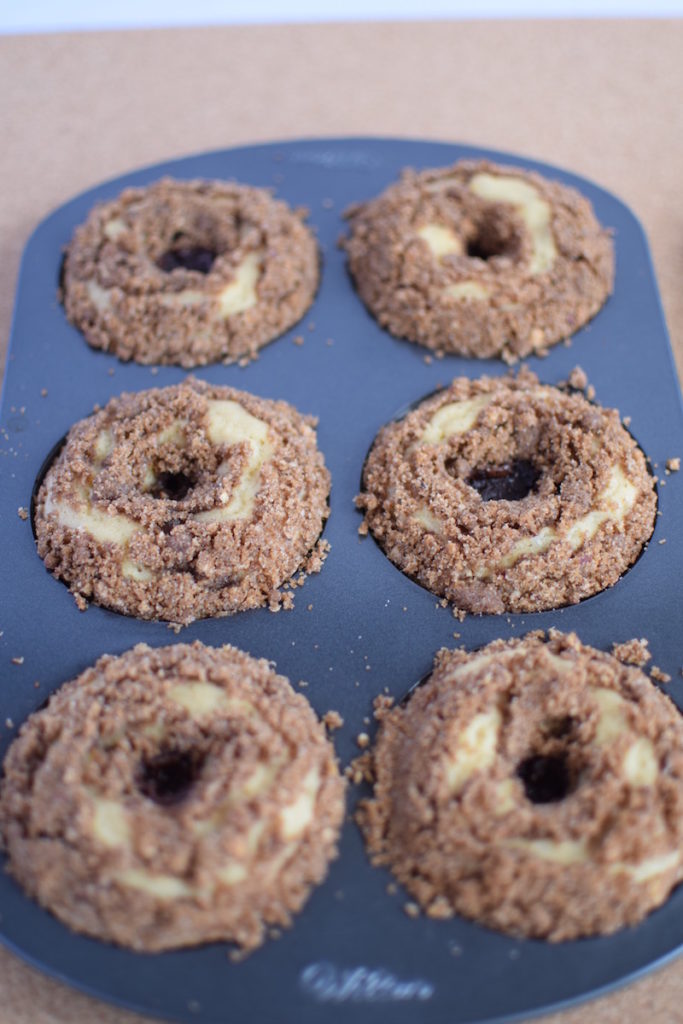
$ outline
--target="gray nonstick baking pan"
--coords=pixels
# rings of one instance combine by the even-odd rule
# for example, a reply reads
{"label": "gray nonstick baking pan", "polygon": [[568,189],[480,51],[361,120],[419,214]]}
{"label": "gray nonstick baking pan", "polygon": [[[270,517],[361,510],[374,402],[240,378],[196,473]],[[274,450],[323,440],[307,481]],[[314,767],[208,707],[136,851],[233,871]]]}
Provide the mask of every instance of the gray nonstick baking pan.
{"label": "gray nonstick baking pan", "polygon": [[[0,647],[2,674],[1,755],[24,720],[56,688],[106,652],[118,654],[141,640],[155,646],[198,638],[213,646],[228,642],[273,661],[294,682],[308,680],[305,692],[319,714],[337,708],[346,724],[334,737],[343,766],[356,754],[355,736],[369,730],[373,698],[384,690],[399,698],[428,671],[438,647],[463,643],[468,649],[539,628],[575,629],[583,641],[603,649],[633,637],[649,637],[654,664],[673,677],[666,690],[683,707],[679,598],[683,567],[683,473],[664,474],[665,460],[683,453],[681,397],[645,237],[635,217],[615,196],[567,172],[506,154],[447,144],[381,139],[341,139],[281,143],[205,154],[150,167],[106,183],[63,205],[40,225],[27,245],[21,270],[1,412],[2,612]],[[618,408],[659,476],[659,515],[649,548],[613,588],[572,607],[533,615],[468,617],[461,624],[427,592],[394,568],[371,538],[358,538],[359,515],[353,505],[363,461],[378,428],[406,406],[458,375],[504,374],[503,363],[449,357],[426,362],[424,349],[392,338],[375,323],[356,296],[337,245],[345,206],[378,194],[404,166],[431,167],[478,156],[530,168],[576,187],[592,201],[600,221],[614,229],[617,260],[615,293],[591,324],[543,359],[526,360],[545,383],[563,381],[577,363],[585,369],[601,404]],[[272,615],[267,609],[192,624],[177,637],[166,624],[137,621],[93,606],[80,613],[66,587],[49,575],[36,553],[30,522],[22,517],[44,459],[73,423],[120,391],[168,385],[183,379],[182,369],[140,367],[90,349],[66,318],[56,296],[62,249],[94,203],[163,176],[225,178],[271,187],[291,204],[307,206],[323,252],[322,285],[307,317],[246,367],[215,365],[196,371],[201,378],[285,400],[320,418],[319,441],[332,475],[331,515],[325,533],[332,550],[321,572],[295,591],[295,610]],[[136,954],[74,934],[28,899],[6,873],[0,873],[0,931],[6,945],[43,971],[104,999],[163,1018],[202,1022],[318,1022],[457,1024],[522,1018],[596,994],[667,961],[683,946],[683,887],[638,926],[609,937],[554,944],[512,939],[461,919],[437,921],[405,915],[406,893],[387,891],[390,875],[369,865],[358,830],[349,817],[342,834],[340,856],[290,929],[239,964],[231,961],[225,944],[156,955]],[[359,794],[349,792],[349,811]]]}

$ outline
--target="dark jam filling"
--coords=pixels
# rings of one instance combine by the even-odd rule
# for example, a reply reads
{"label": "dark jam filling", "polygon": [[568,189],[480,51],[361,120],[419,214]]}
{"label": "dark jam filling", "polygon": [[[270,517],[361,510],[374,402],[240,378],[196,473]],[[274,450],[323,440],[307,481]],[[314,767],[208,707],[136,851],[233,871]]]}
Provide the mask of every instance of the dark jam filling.
{"label": "dark jam filling", "polygon": [[535,755],[524,760],[517,767],[517,775],[521,780],[524,786],[527,799],[536,804],[542,804],[560,801],[566,797],[570,791],[570,775],[566,757],[562,755],[549,756]]}
{"label": "dark jam filling", "polygon": [[157,264],[162,271],[169,273],[174,270],[180,268],[206,274],[210,271],[217,255],[213,250],[200,246],[186,246],[168,250],[160,257]]}
{"label": "dark jam filling", "polygon": [[187,795],[199,776],[204,758],[196,752],[168,750],[160,753],[142,763],[139,777],[138,786],[143,795],[161,805],[167,806],[181,802]]}
{"label": "dark jam filling", "polygon": [[154,498],[163,498],[174,501],[181,501],[192,490],[197,481],[183,472],[176,473],[166,472],[162,472],[158,474],[154,487],[149,492]]}
{"label": "dark jam filling", "polygon": [[534,491],[542,473],[528,460],[517,460],[495,466],[486,466],[474,470],[466,482],[476,490],[484,501],[497,500],[517,501],[524,498]]}

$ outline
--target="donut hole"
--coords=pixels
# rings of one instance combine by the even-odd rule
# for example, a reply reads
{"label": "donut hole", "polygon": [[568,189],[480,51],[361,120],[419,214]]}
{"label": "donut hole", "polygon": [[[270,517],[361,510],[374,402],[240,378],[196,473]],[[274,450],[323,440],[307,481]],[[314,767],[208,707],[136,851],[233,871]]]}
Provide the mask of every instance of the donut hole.
{"label": "donut hole", "polygon": [[[496,501],[500,500],[519,501],[536,491],[542,473],[531,461],[524,459],[516,459],[502,464],[476,467],[470,474],[466,481],[470,487],[476,490],[484,501]],[[447,461],[446,470],[452,472]]]}
{"label": "donut hole", "polygon": [[514,260],[520,258],[522,242],[520,233],[515,223],[509,218],[497,211],[491,211],[484,214],[476,223],[473,231],[466,239],[465,251],[469,258],[488,261],[497,257],[505,257]]}
{"label": "donut hole", "polygon": [[243,228],[242,218],[238,216],[215,219],[208,216],[204,208],[200,207],[190,211],[184,227],[176,230],[161,243],[162,250],[160,255],[156,255],[155,261],[158,268],[165,273],[171,273],[178,269],[195,272],[204,275],[210,272],[216,259],[239,245]]}
{"label": "donut hole", "polygon": [[167,274],[179,268],[197,272],[201,274],[208,274],[218,254],[212,249],[202,245],[184,244],[165,251],[157,261],[157,267]]}
{"label": "donut hole", "polygon": [[536,804],[542,804],[562,801],[570,793],[572,788],[569,767],[566,755],[561,753],[550,755],[532,755],[524,760],[517,766],[516,773],[524,785],[525,794],[528,800]]}
{"label": "donut hole", "polygon": [[155,482],[149,492],[152,497],[174,501],[181,501],[191,492],[198,482],[198,478],[190,472],[179,471],[179,472],[162,471],[157,474]]}
{"label": "donut hole", "polygon": [[199,777],[204,763],[204,755],[197,751],[169,749],[143,760],[139,771],[138,787],[142,794],[156,803],[165,806],[179,803],[187,796]]}

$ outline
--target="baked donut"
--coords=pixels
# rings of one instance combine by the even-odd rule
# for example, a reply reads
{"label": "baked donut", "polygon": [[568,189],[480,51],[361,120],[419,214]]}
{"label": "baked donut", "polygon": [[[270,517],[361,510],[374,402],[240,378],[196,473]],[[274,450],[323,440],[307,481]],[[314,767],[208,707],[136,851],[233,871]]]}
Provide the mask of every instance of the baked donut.
{"label": "baked donut", "polygon": [[444,918],[457,913],[504,932],[556,941],[609,932],[635,923],[664,901],[683,876],[683,719],[675,706],[638,670],[581,643],[576,636],[552,632],[547,643],[540,632],[508,641],[498,640],[475,652],[441,650],[431,676],[401,705],[384,714],[372,756],[375,797],[361,806],[359,817],[373,862],[388,866],[430,917]]}
{"label": "baked donut", "polygon": [[510,362],[534,352],[539,353],[575,332],[599,311],[613,288],[614,258],[610,235],[596,220],[590,202],[574,189],[527,171],[480,161],[464,161],[447,168],[421,171],[405,170],[400,179],[377,198],[349,209],[350,235],[344,242],[351,272],[360,297],[382,326],[393,334],[442,353],[455,353],[482,358],[500,356]]}
{"label": "baked donut", "polygon": [[449,387],[424,400],[408,416],[381,429],[363,468],[362,492],[355,500],[366,516],[361,531],[370,530],[391,561],[429,590],[453,603],[457,609],[478,613],[538,611],[576,602],[615,583],[635,560],[653,531],[656,503],[654,483],[641,450],[620,422],[618,412],[593,405],[580,393],[540,384],[535,374],[523,368],[516,377],[456,378]]}
{"label": "baked donut", "polygon": [[197,642],[153,649],[141,644],[119,657],[106,656],[54,693],[46,707],[30,716],[7,754],[0,798],[0,826],[11,872],[27,893],[74,930],[138,950],[154,951],[225,939],[250,950],[263,942],[266,925],[285,925],[306,900],[312,885],[321,881],[334,854],[344,811],[344,787],[331,746],[306,699],[268,665],[230,646],[214,649]]}
{"label": "baked donut", "polygon": [[303,222],[305,212],[292,210],[265,190],[228,181],[178,181],[166,178],[145,188],[127,188],[118,198],[95,206],[85,223],[77,228],[65,256],[62,291],[67,316],[92,346],[141,363],[179,364],[185,367],[253,358],[257,350],[295,324],[311,305],[318,283],[318,256],[316,242]]}
{"label": "baked donut", "polygon": [[87,598],[116,611],[146,619],[164,619],[185,624],[197,618],[221,616],[269,603],[275,609],[284,599],[277,589],[299,570],[319,571],[327,544],[317,543],[328,512],[329,475],[315,441],[314,419],[300,415],[291,405],[190,378],[178,385],[122,395],[71,428],[61,452],[49,468],[35,498],[34,521],[38,552],[51,572],[68,583],[82,607]]}

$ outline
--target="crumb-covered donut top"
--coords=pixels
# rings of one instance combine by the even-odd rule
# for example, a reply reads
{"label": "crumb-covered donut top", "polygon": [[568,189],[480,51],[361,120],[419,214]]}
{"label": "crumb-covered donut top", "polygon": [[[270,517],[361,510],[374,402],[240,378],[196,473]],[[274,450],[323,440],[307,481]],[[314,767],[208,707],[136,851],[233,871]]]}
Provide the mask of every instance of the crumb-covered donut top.
{"label": "crumb-covered donut top", "polygon": [[404,417],[382,429],[368,457],[363,473],[363,492],[357,499],[367,524],[392,561],[429,588],[469,611],[536,610],[574,602],[614,582],[636,558],[653,529],[656,499],[643,454],[620,422],[618,413],[589,403],[582,394],[540,384],[534,374],[524,370],[517,377],[469,379],[459,378]]}
{"label": "crumb-covered donut top", "polygon": [[247,356],[297,321],[311,302],[318,281],[317,244],[303,222],[303,211],[293,211],[268,191],[231,182],[177,181],[167,178],[145,188],[128,188],[117,199],[97,205],[77,231],[68,249],[64,269],[63,292],[67,315],[85,334],[91,345],[111,351],[121,358],[146,363],[178,363],[186,367]]}
{"label": "crumb-covered donut top", "polygon": [[[616,787],[641,790],[675,779],[678,804],[683,798],[683,719],[674,705],[637,669],[618,662],[614,657],[581,645],[576,637],[553,632],[546,643],[542,634],[531,634],[522,640],[496,641],[477,652],[441,649],[432,674],[396,714],[407,723],[424,714],[434,718],[432,755],[433,765],[423,791],[451,798],[488,779],[494,781],[491,803],[494,821],[516,808],[524,819],[529,853],[560,863],[589,860],[589,842],[557,848],[552,841],[578,817],[576,803],[596,799],[591,790],[608,770]],[[681,824],[669,820],[665,799],[660,807],[660,845],[670,863],[681,863],[683,855],[666,837],[672,828],[678,833]],[[634,835],[632,845],[644,854],[652,854],[654,836]],[[653,864],[630,869],[621,864],[612,866],[646,878]],[[597,817],[609,815],[606,798]],[[420,741],[420,746],[427,751],[431,744]]]}
{"label": "crumb-covered donut top", "polygon": [[[64,447],[45,477],[36,501],[36,525],[39,553],[79,593],[138,615],[188,621],[197,615],[220,614],[272,600],[274,590],[302,566],[320,534],[327,511],[328,475],[315,441],[314,420],[301,415],[292,406],[190,378],[178,386],[121,395],[71,429]],[[106,563],[107,572],[93,562],[96,557]],[[176,586],[165,589],[174,576]]]}
{"label": "crumb-covered donut top", "polygon": [[464,161],[447,168],[417,172],[408,170],[379,197],[349,210],[351,237],[345,241],[352,271],[362,298],[391,332],[435,349],[484,357],[499,354],[510,360],[541,349],[571,334],[598,311],[612,288],[613,256],[609,234],[597,223],[590,203],[575,190],[519,168],[498,166],[485,161]]}
{"label": "crumb-covered donut top", "polygon": [[683,720],[677,709],[638,669],[621,664],[611,656],[580,644],[576,636],[552,632],[547,642],[541,634],[491,644],[475,653],[442,649],[429,679],[415,690],[406,703],[384,714],[373,759],[376,781],[374,802],[365,812],[370,851],[383,863],[390,863],[424,907],[443,917],[456,910],[507,930],[559,939],[613,929],[637,918],[663,899],[683,873]]}
{"label": "crumb-covered donut top", "polygon": [[29,891],[75,928],[137,948],[158,949],[226,937],[249,947],[263,940],[263,920],[286,922],[290,911],[303,901],[307,884],[320,879],[334,846],[343,811],[343,789],[332,748],[307,701],[263,660],[256,660],[233,647],[209,648],[198,643],[153,649],[141,644],[117,659],[107,656],[54,694],[46,708],[30,717],[7,756],[0,808],[0,821],[15,873]]}

